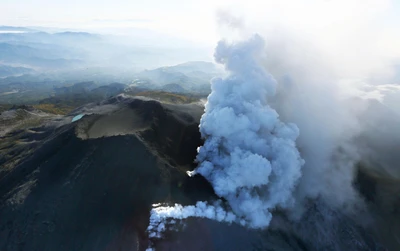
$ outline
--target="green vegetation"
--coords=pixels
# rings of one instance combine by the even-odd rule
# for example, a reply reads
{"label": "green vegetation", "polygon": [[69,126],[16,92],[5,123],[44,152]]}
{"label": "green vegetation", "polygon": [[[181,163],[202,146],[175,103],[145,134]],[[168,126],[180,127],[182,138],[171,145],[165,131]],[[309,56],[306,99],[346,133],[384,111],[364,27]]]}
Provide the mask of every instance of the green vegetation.
{"label": "green vegetation", "polygon": [[64,105],[60,104],[42,103],[41,104],[33,105],[33,107],[44,112],[54,114],[61,115],[65,115],[71,112],[75,107],[71,106]]}

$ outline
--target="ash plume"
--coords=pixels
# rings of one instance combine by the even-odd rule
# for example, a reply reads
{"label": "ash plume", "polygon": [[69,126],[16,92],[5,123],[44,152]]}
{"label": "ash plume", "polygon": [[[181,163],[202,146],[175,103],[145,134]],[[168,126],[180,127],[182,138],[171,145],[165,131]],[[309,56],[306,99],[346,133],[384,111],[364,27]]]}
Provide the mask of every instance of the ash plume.
{"label": "ash plume", "polygon": [[[359,0],[321,2],[318,8],[313,1],[299,2],[285,0],[286,5],[276,4],[266,1],[263,9],[258,2],[246,6],[248,13],[245,27],[243,20],[234,18],[229,12],[219,16],[219,23],[233,29],[232,33],[241,37],[258,30],[266,39],[266,47],[263,39],[257,35],[238,43],[219,42],[214,55],[216,62],[223,64],[228,72],[227,78],[211,80],[212,92],[208,98],[200,125],[200,132],[206,143],[198,149],[198,167],[188,175],[202,175],[211,183],[216,193],[225,202],[212,206],[234,214],[235,218],[230,222],[257,229],[273,226],[272,217],[274,210],[283,209],[289,213],[289,220],[295,224],[301,221],[311,228],[315,222],[306,217],[318,210],[321,227],[316,234],[332,227],[334,232],[342,226],[333,227],[330,222],[341,222],[338,215],[351,218],[355,225],[373,221],[376,212],[369,210],[370,206],[356,186],[359,164],[363,164],[363,170],[374,174],[374,178],[399,182],[398,153],[400,143],[398,132],[400,118],[398,111],[399,83],[399,63],[400,54],[397,46],[399,38],[389,26],[383,33],[380,25],[373,25],[389,12],[393,1],[370,0],[371,5],[360,4]],[[157,226],[171,218],[185,219],[179,213],[188,210],[192,212],[188,217],[213,218],[200,209],[177,206],[171,208],[152,210],[152,216]],[[391,206],[395,194],[390,192],[374,203]],[[355,23],[352,13],[356,8],[360,15]],[[314,236],[310,233],[308,241],[313,242]],[[306,230],[291,230],[301,234]],[[178,214],[167,214],[168,209]],[[321,242],[330,242],[329,237]]]}
{"label": "ash plume", "polygon": [[227,200],[234,213],[244,220],[247,226],[254,228],[263,228],[268,226],[272,216],[270,212],[277,207],[288,208],[294,203],[293,191],[301,176],[301,168],[304,163],[296,147],[295,141],[299,134],[299,130],[295,124],[281,122],[278,113],[268,105],[269,98],[275,95],[277,83],[273,77],[259,64],[258,57],[263,54],[264,42],[260,36],[256,35],[247,41],[235,44],[219,43],[216,49],[215,58],[218,63],[222,63],[230,74],[226,79],[213,79],[212,84],[212,92],[205,107],[205,112],[200,123],[200,131],[205,141],[204,145],[200,147],[197,159],[199,166],[192,174],[202,174],[212,185],[217,195]]}
{"label": "ash plume", "polygon": [[[212,206],[199,202],[194,206],[157,207],[152,210],[148,230],[150,238],[160,238],[168,223],[168,220],[175,219],[181,220],[190,217],[201,217],[229,223],[234,222],[250,228],[258,229],[267,228],[272,218],[272,211],[278,208],[290,208],[295,202],[293,192],[301,176],[301,171],[304,161],[301,157],[295,142],[299,134],[296,124],[284,123],[280,120],[277,112],[268,105],[269,97],[275,96],[277,82],[260,64],[259,58],[264,48],[264,41],[258,34],[246,41],[232,44],[222,41],[218,45],[215,52],[215,60],[224,65],[229,74],[225,79],[217,78],[211,81],[212,91],[208,98],[200,124],[200,132],[205,141],[204,145],[198,149],[197,161],[200,165],[192,172],[188,172],[190,176],[198,174],[204,176],[212,185],[217,195],[226,201],[224,207],[219,202]],[[228,212],[223,208],[230,208]]]}

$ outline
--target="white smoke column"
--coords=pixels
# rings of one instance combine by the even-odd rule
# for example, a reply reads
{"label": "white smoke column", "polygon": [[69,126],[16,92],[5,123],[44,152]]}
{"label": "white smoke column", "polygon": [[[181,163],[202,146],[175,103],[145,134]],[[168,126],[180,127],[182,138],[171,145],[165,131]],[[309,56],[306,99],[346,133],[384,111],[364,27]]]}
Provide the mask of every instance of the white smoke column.
{"label": "white smoke column", "polygon": [[229,74],[225,79],[212,79],[212,91],[205,106],[205,113],[201,118],[200,131],[206,142],[199,149],[197,160],[200,166],[188,175],[201,174],[211,183],[217,195],[224,199],[232,212],[226,211],[220,201],[210,205],[204,202],[199,202],[194,206],[156,206],[152,209],[148,228],[149,238],[161,238],[164,231],[178,220],[194,217],[206,218],[229,223],[234,222],[250,228],[264,228],[268,226],[272,217],[271,212],[277,208],[288,208],[294,204],[293,192],[301,176],[301,171],[304,161],[300,156],[295,141],[299,134],[297,126],[293,124],[286,124],[280,121],[277,112],[268,105],[268,97],[275,95],[276,81],[258,62],[258,58],[264,50],[264,41],[260,36],[256,35],[247,41],[234,44],[228,44],[223,41],[218,44],[215,54],[215,61],[224,64]]}
{"label": "white smoke column", "polygon": [[199,150],[197,158],[199,166],[192,174],[201,174],[211,183],[217,195],[225,199],[238,217],[248,226],[254,228],[263,228],[268,226],[272,216],[271,211],[278,207],[285,208],[290,207],[294,202],[293,191],[301,176],[301,168],[304,163],[294,142],[300,133],[295,124],[285,124],[280,121],[277,112],[268,105],[268,97],[275,95],[277,83],[271,75],[260,65],[258,60],[264,50],[264,41],[260,36],[255,35],[247,41],[234,44],[228,44],[223,41],[219,42],[214,56],[217,62],[224,64],[229,76],[224,79],[217,78],[212,81],[212,92],[209,96],[200,124],[200,132],[205,141],[204,145]]}
{"label": "white smoke column", "polygon": [[304,43],[295,35],[289,33],[276,36],[269,36],[266,52],[269,56],[264,62],[264,67],[270,70],[279,81],[277,94],[270,103],[278,112],[283,120],[294,122],[298,126],[301,133],[296,142],[305,161],[302,171],[302,177],[296,192],[296,199],[299,203],[292,212],[295,218],[301,217],[303,212],[308,208],[310,199],[321,199],[330,207],[348,213],[358,213],[363,206],[357,191],[354,187],[354,178],[356,174],[355,164],[360,160],[359,148],[355,143],[360,134],[361,128],[365,126],[365,122],[357,120],[357,114],[362,113],[363,108],[355,106],[352,94],[347,92],[346,88],[353,80],[343,80],[334,73],[330,63],[325,60],[325,56],[308,43]]}
{"label": "white smoke column", "polygon": [[[385,166],[383,172],[398,173],[398,161],[393,161],[394,152],[390,151],[398,140],[391,135],[398,135],[398,130],[390,130],[387,124],[395,124],[396,119],[379,108],[379,102],[374,105],[359,101],[357,96],[363,96],[362,91],[377,95],[385,105],[400,109],[398,96],[383,90],[382,84],[393,86],[399,84],[400,39],[398,15],[398,0],[347,0],[321,1],[307,0],[303,1],[289,0],[247,0],[245,6],[240,0],[229,0],[226,7],[230,10],[219,16],[222,25],[238,23],[229,20],[239,20],[234,16],[240,16],[240,25],[232,26],[240,31],[233,32],[245,35],[256,31],[267,38],[266,55],[264,66],[279,82],[276,96],[269,100],[269,104],[279,113],[281,120],[296,123],[301,133],[296,142],[306,163],[302,169],[302,177],[295,195],[298,204],[293,211],[297,219],[309,206],[310,199],[322,199],[329,207],[348,213],[351,218],[366,206],[354,185],[357,172],[357,163],[371,161],[370,166]],[[363,142],[363,138],[372,138],[375,146],[373,150]],[[356,11],[358,18],[353,18]]]}
{"label": "white smoke column", "polygon": [[194,217],[205,218],[219,221],[220,222],[232,223],[236,220],[236,216],[233,213],[225,211],[218,202],[214,205],[210,205],[206,202],[198,201],[195,206],[184,206],[177,204],[173,206],[165,206],[153,205],[153,209],[151,211],[150,221],[149,226],[147,230],[149,234],[149,238],[162,238],[161,234],[165,231],[168,224],[175,224],[177,220],[181,220],[186,219],[190,217]]}
{"label": "white smoke column", "polygon": [[221,205],[221,201],[216,201],[212,206],[206,202],[198,201],[196,205],[184,206],[177,204],[173,206],[169,206],[153,205],[153,208],[150,213],[150,221],[147,230],[150,241],[149,246],[146,251],[153,251],[155,250],[154,246],[153,239],[161,239],[163,234],[167,229],[171,230],[178,229],[173,226],[180,223],[178,221],[186,219],[190,217],[205,218],[222,222],[229,223],[229,224],[237,221],[236,215],[231,212],[227,212]]}

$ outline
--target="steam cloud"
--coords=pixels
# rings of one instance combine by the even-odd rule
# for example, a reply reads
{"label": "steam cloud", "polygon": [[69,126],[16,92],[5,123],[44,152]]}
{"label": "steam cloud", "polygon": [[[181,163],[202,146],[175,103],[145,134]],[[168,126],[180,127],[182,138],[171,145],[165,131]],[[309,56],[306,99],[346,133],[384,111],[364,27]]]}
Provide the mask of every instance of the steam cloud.
{"label": "steam cloud", "polygon": [[264,41],[260,36],[256,35],[247,41],[234,44],[228,44],[222,40],[218,45],[215,52],[215,60],[219,63],[224,64],[229,76],[224,79],[217,78],[212,80],[212,91],[205,106],[205,114],[201,117],[200,128],[201,135],[205,140],[204,145],[198,149],[197,160],[200,166],[188,175],[202,174],[212,185],[217,195],[226,200],[227,206],[233,212],[226,212],[219,202],[212,206],[200,201],[194,206],[157,207],[152,210],[148,230],[150,238],[160,238],[168,223],[168,219],[184,219],[190,217],[201,217],[226,222],[235,222],[251,228],[264,228],[268,226],[272,217],[271,212],[276,208],[288,208],[294,204],[293,191],[301,176],[301,171],[304,161],[297,150],[295,141],[299,134],[299,130],[295,124],[286,124],[280,121],[278,113],[268,105],[268,98],[275,95],[277,83],[273,77],[263,69],[258,60],[264,49]]}
{"label": "steam cloud", "polygon": [[199,150],[197,161],[201,164],[194,172],[202,175],[212,184],[217,195],[226,199],[234,212],[251,228],[262,228],[268,226],[272,216],[270,211],[277,207],[288,208],[294,201],[292,194],[293,190],[301,176],[301,168],[304,162],[301,158],[296,146],[295,141],[299,134],[297,126],[293,124],[285,124],[280,121],[277,112],[268,105],[268,98],[275,94],[277,83],[271,75],[267,73],[257,60],[258,56],[262,54],[264,47],[264,41],[260,36],[256,35],[245,42],[230,45],[224,42],[219,43],[215,53],[216,61],[225,65],[226,69],[231,74],[225,79],[216,79],[212,81],[212,92],[208,98],[204,114],[200,123],[200,132],[205,139],[205,144]]}
{"label": "steam cloud", "polygon": [[220,202],[216,202],[215,205],[208,205],[206,202],[198,201],[195,206],[183,206],[176,203],[174,207],[169,206],[165,206],[153,205],[154,208],[152,209],[151,214],[149,227],[147,229],[150,238],[161,238],[161,233],[166,230],[167,225],[176,223],[175,219],[176,220],[181,220],[186,219],[190,217],[195,217],[206,218],[223,222],[231,223],[236,220],[236,216],[232,212],[227,212],[221,207]]}
{"label": "steam cloud", "polygon": [[[288,0],[289,4],[270,5],[272,1],[266,1],[267,8],[260,8],[259,3],[246,5],[250,19],[246,19],[247,26],[243,21],[223,12],[219,13],[219,22],[233,29],[241,37],[257,31],[267,38],[268,45],[265,49],[263,39],[257,35],[244,42],[231,44],[223,41],[219,43],[214,55],[217,62],[223,64],[230,74],[226,79],[213,79],[212,88],[200,125],[200,131],[206,143],[199,149],[197,159],[200,166],[188,175],[201,174],[212,184],[217,195],[224,199],[225,203],[208,204],[185,207],[179,206],[153,208],[149,233],[158,238],[173,218],[201,217],[240,224],[252,228],[264,228],[270,224],[273,210],[277,208],[288,209],[291,216],[300,217],[308,210],[309,201],[318,202],[322,215],[332,220],[331,210],[343,213],[358,213],[368,207],[354,186],[357,170],[355,165],[367,163],[364,167],[378,170],[383,177],[400,178],[397,153],[400,140],[397,131],[400,121],[398,114],[399,76],[399,50],[397,45],[400,37],[389,27],[384,33],[377,21],[387,17],[392,1],[371,0],[368,6],[357,0],[324,2],[317,8],[314,1],[297,2]],[[217,218],[217,211],[234,214],[235,218]],[[356,8],[360,15],[355,23],[353,13]],[[322,228],[329,228],[329,220],[321,223]],[[279,81],[278,85],[269,72]],[[379,100],[374,103],[371,98]]]}

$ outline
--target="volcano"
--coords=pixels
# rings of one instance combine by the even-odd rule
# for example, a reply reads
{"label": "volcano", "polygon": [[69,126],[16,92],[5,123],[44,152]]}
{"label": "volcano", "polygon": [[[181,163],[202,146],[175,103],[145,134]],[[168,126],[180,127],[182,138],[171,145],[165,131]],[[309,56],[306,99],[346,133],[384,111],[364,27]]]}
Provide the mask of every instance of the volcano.
{"label": "volcano", "polygon": [[[196,168],[194,161],[197,153],[197,147],[203,144],[198,128],[201,115],[204,109],[202,104],[172,105],[149,99],[119,95],[99,103],[85,106],[64,117],[46,121],[44,125],[24,130],[17,130],[2,137],[2,166],[9,167],[2,170],[0,180],[0,250],[146,250],[149,241],[146,231],[153,203],[177,203],[190,206],[200,200],[209,201],[218,198],[209,182],[201,176],[188,177],[185,172]],[[323,208],[316,202],[304,216],[308,220],[298,223],[291,223],[284,214],[277,212],[267,230],[252,230],[236,224],[226,224],[204,219],[189,218],[181,227],[183,231],[167,231],[165,237],[155,243],[157,250],[322,250],[379,250],[380,246],[362,226],[339,212],[331,211],[333,221],[314,225],[321,217]],[[367,187],[372,183],[364,174],[363,187]],[[71,123],[72,117],[83,114],[81,119]],[[313,238],[320,233],[327,235]]]}

